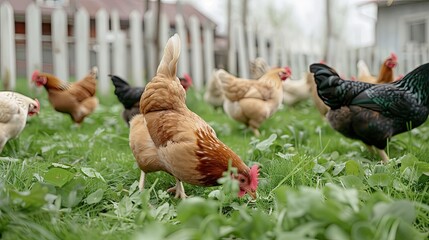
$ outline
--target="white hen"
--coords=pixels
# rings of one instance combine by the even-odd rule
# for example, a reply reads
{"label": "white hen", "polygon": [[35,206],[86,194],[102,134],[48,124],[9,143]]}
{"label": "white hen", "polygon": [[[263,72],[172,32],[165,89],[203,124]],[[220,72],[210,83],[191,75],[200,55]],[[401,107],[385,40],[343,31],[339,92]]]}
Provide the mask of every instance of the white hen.
{"label": "white hen", "polygon": [[33,115],[39,112],[40,108],[40,105],[37,99],[34,100],[28,97],[21,94],[15,92],[5,91],[0,91],[0,152],[2,152],[4,146],[9,139],[18,137],[17,136],[21,133],[25,126],[28,115]]}

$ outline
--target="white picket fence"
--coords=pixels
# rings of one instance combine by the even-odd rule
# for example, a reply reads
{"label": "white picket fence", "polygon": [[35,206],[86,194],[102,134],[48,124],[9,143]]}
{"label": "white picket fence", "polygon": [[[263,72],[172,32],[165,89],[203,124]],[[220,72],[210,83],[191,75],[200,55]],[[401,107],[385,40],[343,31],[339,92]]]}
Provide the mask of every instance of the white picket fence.
{"label": "white picket fence", "polygon": [[[30,85],[30,74],[36,69],[44,71],[43,67],[46,62],[43,44],[49,41],[52,61],[52,73],[65,80],[71,75],[77,79],[85,76],[93,65],[99,66],[99,91],[104,94],[110,92],[112,85],[107,74],[116,74],[130,80],[132,85],[142,86],[154,76],[158,64],[156,60],[155,35],[154,14],[150,11],[143,16],[137,10],[129,14],[129,29],[121,30],[118,12],[114,10],[109,12],[101,8],[96,14],[96,39],[90,39],[90,18],[88,12],[83,8],[78,9],[72,17],[75,31],[73,36],[69,37],[67,31],[67,12],[61,8],[55,9],[51,16],[52,36],[42,36],[41,10],[35,3],[31,3],[26,10],[26,34],[22,37],[25,41],[26,76]],[[190,16],[186,22],[182,15],[170,16],[163,14],[160,21],[160,35],[159,42],[161,51],[171,33],[168,19],[175,17],[175,30],[182,39],[182,50],[178,65],[178,76],[189,72],[194,81],[194,87],[199,90],[203,89],[215,66],[225,66],[231,73],[245,78],[249,76],[249,61],[261,56],[272,66],[290,66],[296,78],[308,69],[308,65],[322,60],[321,55],[316,53],[306,54],[293,52],[287,46],[287,39],[280,41],[273,36],[258,33],[250,23],[246,30],[240,22],[234,21],[232,25],[230,51],[227,56],[228,64],[215,62],[214,39],[214,26],[207,23],[200,23],[196,16]],[[14,11],[7,1],[0,4],[0,78],[3,83],[3,88],[12,89],[16,87],[17,60],[16,55],[16,41],[20,37],[15,35],[14,22]],[[390,53],[389,49],[381,49],[372,47],[352,49],[337,44],[326,62],[337,69],[344,76],[356,76],[356,64],[359,59],[365,60],[373,74],[377,74],[381,64]],[[416,47],[411,45],[398,54],[399,59],[398,74],[403,74],[428,61],[429,53],[428,47]],[[143,23],[145,31],[142,31]]]}

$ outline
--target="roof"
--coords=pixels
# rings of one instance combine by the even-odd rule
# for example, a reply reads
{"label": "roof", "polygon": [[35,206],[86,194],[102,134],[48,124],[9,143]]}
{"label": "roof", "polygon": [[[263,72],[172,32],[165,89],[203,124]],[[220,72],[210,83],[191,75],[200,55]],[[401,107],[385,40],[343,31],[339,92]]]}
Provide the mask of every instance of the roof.
{"label": "roof", "polygon": [[[117,10],[121,20],[129,20],[129,14],[134,10],[143,13],[146,9],[144,5],[146,1],[140,0],[66,0],[62,0],[63,5],[57,4],[53,4],[58,1],[46,0],[0,0],[1,3],[8,1],[11,5],[16,15],[24,15],[26,11],[27,6],[34,2],[38,2],[42,11],[42,15],[48,15],[55,9],[59,7],[64,7],[65,9],[70,15],[83,6],[87,10],[91,18],[94,18],[98,10],[103,8],[110,12],[115,9]],[[175,24],[175,17],[171,17],[181,12],[186,22],[191,15],[195,15],[201,23],[208,23],[216,26],[216,23],[205,15],[196,9],[193,5],[185,3],[161,3],[161,12],[165,13],[169,18],[170,24]],[[150,0],[149,9],[156,9],[156,2]],[[43,4],[43,2],[51,2],[52,5]]]}
{"label": "roof", "polygon": [[370,0],[361,4],[361,5],[372,4],[377,4],[379,8],[380,7],[386,7],[393,6],[410,4],[414,4],[422,2],[427,2],[427,0]]}

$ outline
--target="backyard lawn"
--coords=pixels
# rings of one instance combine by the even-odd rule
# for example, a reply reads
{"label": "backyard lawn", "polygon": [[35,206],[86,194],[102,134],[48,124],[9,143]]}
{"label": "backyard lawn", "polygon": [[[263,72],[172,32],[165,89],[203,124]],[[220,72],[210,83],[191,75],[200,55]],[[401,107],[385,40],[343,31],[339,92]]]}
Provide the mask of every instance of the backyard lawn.
{"label": "backyard lawn", "polygon": [[54,111],[48,102],[45,90],[28,90],[19,78],[21,92],[39,99],[41,106],[40,114],[29,119],[26,127],[18,139],[10,141],[0,155],[0,238],[7,239],[257,239],[426,239],[429,232],[429,146],[429,123],[395,137],[389,143],[387,151],[391,159],[387,165],[380,164],[378,155],[371,154],[361,142],[348,139],[336,132],[321,117],[309,99],[292,108],[285,107],[261,126],[261,137],[257,138],[240,124],[230,119],[219,109],[214,109],[203,101],[201,92],[188,91],[187,106],[214,127],[219,138],[236,152],[249,166],[257,162],[261,168],[257,200],[248,197],[236,198],[237,183],[227,177],[223,178],[221,186],[206,188],[185,184],[185,190],[190,197],[185,200],[177,200],[165,190],[175,184],[174,178],[163,172],[147,174],[144,192],[138,191],[137,184],[140,174],[128,142],[129,129],[121,118],[122,106],[112,92],[107,96],[99,95],[100,107],[79,126],[74,125],[69,116]]}

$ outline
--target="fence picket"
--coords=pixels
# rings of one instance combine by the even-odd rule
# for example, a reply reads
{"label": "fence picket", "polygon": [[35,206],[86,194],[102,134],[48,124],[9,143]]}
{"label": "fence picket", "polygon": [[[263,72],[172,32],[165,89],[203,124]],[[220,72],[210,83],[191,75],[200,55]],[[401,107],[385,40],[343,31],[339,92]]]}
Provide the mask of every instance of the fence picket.
{"label": "fence picket", "polygon": [[146,82],[144,77],[145,73],[143,52],[142,23],[142,15],[137,11],[135,10],[130,13],[130,38],[131,58],[131,62],[132,74],[131,78],[135,86],[144,86]]}
{"label": "fence picket", "polygon": [[189,63],[189,56],[188,41],[188,37],[184,20],[182,15],[177,14],[175,18],[176,24],[176,29],[179,36],[181,40],[181,48],[182,50],[179,58],[178,67],[178,74],[179,76],[183,76],[184,72],[190,74]]}
{"label": "fence picket", "polygon": [[35,3],[31,3],[26,10],[26,26],[33,26],[30,28],[26,28],[26,53],[27,67],[26,65],[27,73],[27,79],[29,86],[35,86],[31,84],[31,76],[34,70],[42,70],[42,50],[41,33],[42,35],[41,26],[41,12],[39,7]]}
{"label": "fence picket", "polygon": [[0,70],[1,74],[1,79],[3,82],[3,88],[9,90],[14,90],[16,83],[16,66],[15,43],[15,39],[14,15],[13,10],[9,2],[5,2],[0,5],[0,20],[2,28],[0,34],[1,39],[1,43],[0,62],[1,66]]}
{"label": "fence picket", "polygon": [[97,55],[98,77],[98,90],[103,94],[108,94],[110,86],[108,76],[110,72],[110,47],[108,42],[107,35],[109,33],[109,29],[108,24],[109,20],[108,14],[105,9],[99,9],[96,14],[96,26],[97,48]]}
{"label": "fence picket", "polygon": [[85,8],[80,8],[77,12],[75,16],[74,37],[75,35],[75,65],[76,67],[75,76],[77,80],[82,78],[87,75],[90,69],[89,62],[89,15]]}
{"label": "fence picket", "polygon": [[190,31],[192,45],[191,46],[191,60],[192,66],[191,70],[192,74],[191,75],[194,81],[194,87],[198,90],[202,90],[203,88],[203,79],[202,68],[203,70],[202,61],[202,54],[201,39],[200,24],[198,19],[196,16],[192,15],[189,19]]}
{"label": "fence picket", "polygon": [[59,78],[65,81],[69,81],[68,52],[67,17],[65,12],[62,8],[58,8],[53,11],[52,18],[52,43],[53,65],[53,73]]}

